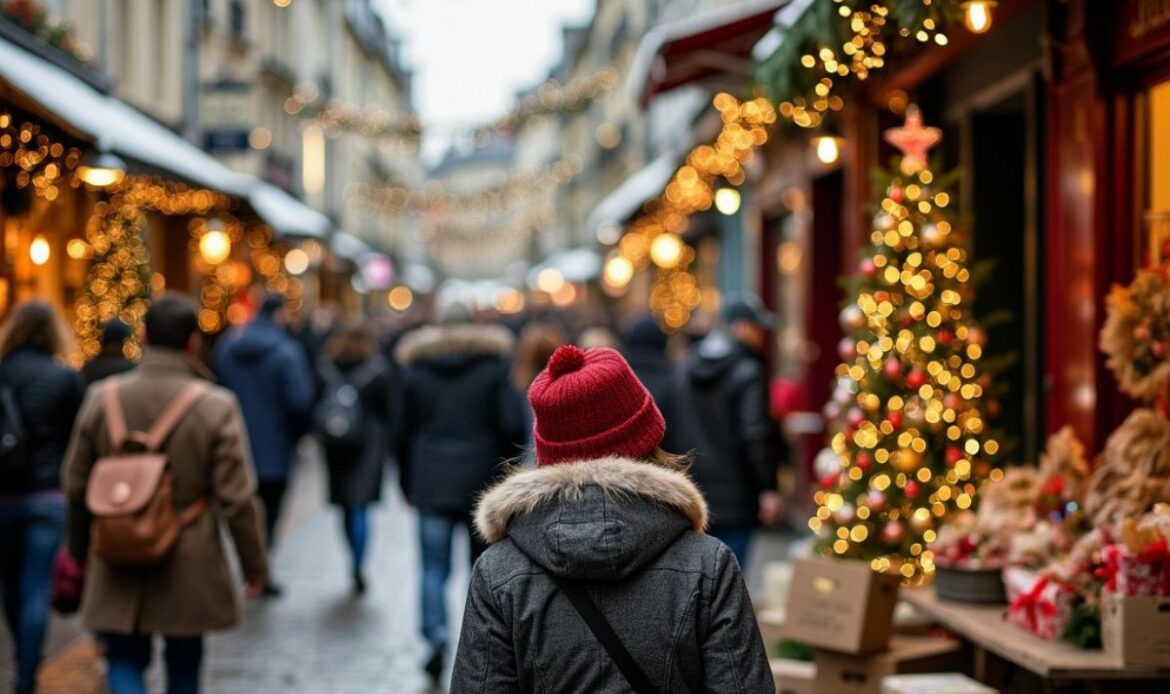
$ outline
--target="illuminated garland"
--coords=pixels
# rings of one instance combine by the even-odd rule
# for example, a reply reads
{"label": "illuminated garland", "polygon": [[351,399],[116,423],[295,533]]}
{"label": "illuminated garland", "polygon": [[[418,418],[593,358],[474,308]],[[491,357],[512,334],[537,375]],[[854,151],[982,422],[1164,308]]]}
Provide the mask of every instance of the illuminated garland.
{"label": "illuminated garland", "polygon": [[[298,86],[286,101],[284,107],[287,114],[316,122],[331,136],[343,132],[355,133],[368,138],[398,140],[412,147],[417,145],[425,127],[415,113],[392,113],[380,108],[362,106],[324,97],[314,83],[306,83]],[[614,67],[607,67],[590,74],[575,78],[564,84],[550,79],[528,96],[516,103],[508,113],[489,124],[471,128],[467,134],[477,141],[511,134],[524,122],[538,116],[580,111],[588,103],[604,99],[620,82],[620,74]]]}
{"label": "illuminated garland", "polygon": [[347,191],[347,197],[354,204],[367,210],[385,213],[414,213],[444,211],[487,213],[501,211],[521,200],[550,192],[571,182],[581,171],[581,163],[575,158],[567,158],[538,170],[517,172],[509,175],[507,179],[493,186],[472,190],[450,190],[442,181],[432,180],[418,187],[390,186],[373,186],[365,184],[353,184]]}
{"label": "illuminated garland", "polygon": [[[91,260],[83,290],[75,305],[75,330],[82,355],[86,360],[95,357],[101,351],[100,336],[102,325],[115,318],[120,318],[131,327],[133,336],[145,314],[150,297],[150,256],[142,237],[146,222],[142,208],[134,204],[123,193],[115,193],[109,200],[97,203],[87,224],[85,256]],[[124,343],[124,352],[128,358],[136,359],[142,350],[135,336]]]}
{"label": "illuminated garland", "polygon": [[652,263],[659,269],[651,290],[650,308],[663,322],[668,331],[680,329],[689,321],[692,313],[703,299],[697,281],[688,268],[695,258],[694,250],[680,239],[690,215],[711,208],[717,183],[722,179],[733,185],[743,184],[745,176],[743,166],[768,139],[768,127],[776,122],[776,111],[767,99],[758,98],[742,102],[725,92],[714,96],[713,103],[723,122],[721,131],[713,144],[696,147],[687,157],[685,163],[676,171],[660,196],[646,205],[648,212],[636,220],[620,240],[617,251],[607,262],[622,264],[621,282],[612,281],[614,273],[606,272],[607,289],[615,293],[623,290],[633,275],[624,268],[643,268]]}
{"label": "illuminated garland", "polygon": [[843,79],[863,81],[886,64],[892,45],[907,43],[946,45],[949,41],[945,29],[961,21],[969,5],[980,5],[989,23],[992,2],[973,3],[961,0],[834,0],[816,3],[791,26],[785,29],[783,42],[757,69],[757,81],[766,87],[778,104],[781,115],[799,127],[816,128],[830,113],[844,108],[842,98],[834,93]]}
{"label": "illuminated garland", "polygon": [[81,159],[80,148],[65,145],[50,134],[44,126],[30,120],[26,120],[18,124],[15,115],[8,111],[0,111],[0,170],[17,169],[11,180],[18,190],[31,187],[37,196],[52,202],[58,197],[63,186],[77,187],[79,183],[73,175]]}

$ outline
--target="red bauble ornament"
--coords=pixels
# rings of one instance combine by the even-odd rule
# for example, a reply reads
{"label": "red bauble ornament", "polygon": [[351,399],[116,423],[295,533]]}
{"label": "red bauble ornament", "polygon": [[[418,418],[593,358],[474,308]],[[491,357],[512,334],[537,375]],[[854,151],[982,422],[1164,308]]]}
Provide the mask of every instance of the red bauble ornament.
{"label": "red bauble ornament", "polygon": [[879,513],[885,508],[886,502],[886,498],[883,492],[875,490],[871,490],[864,496],[864,504],[872,513]]}
{"label": "red bauble ornament", "polygon": [[907,482],[904,488],[904,491],[907,496],[912,498],[917,496],[920,491],[920,486],[916,481],[912,480]]}
{"label": "red bauble ornament", "polygon": [[857,454],[854,460],[854,464],[863,471],[868,471],[872,465],[872,458],[868,453],[862,452]]}
{"label": "red bauble ornament", "polygon": [[838,478],[838,473],[824,474],[820,479],[820,483],[822,488],[827,490],[832,488],[836,485]]}
{"label": "red bauble ornament", "polygon": [[939,330],[936,337],[936,341],[944,345],[950,345],[954,339],[954,335],[950,330]]}
{"label": "red bauble ornament", "polygon": [[891,545],[899,544],[903,539],[905,532],[903,525],[898,521],[889,521],[883,528],[881,532],[881,537],[884,542]]}
{"label": "red bauble ornament", "polygon": [[1142,341],[1148,340],[1150,338],[1151,334],[1149,327],[1145,325],[1140,325],[1133,329],[1133,336],[1135,340]]}
{"label": "red bauble ornament", "polygon": [[891,357],[885,362],[883,370],[886,376],[892,379],[899,377],[902,371],[902,364],[898,359]]}
{"label": "red bauble ornament", "polygon": [[946,450],[945,457],[946,463],[950,466],[955,465],[958,461],[963,459],[963,452],[958,447],[950,446]]}
{"label": "red bauble ornament", "polygon": [[904,188],[898,186],[890,188],[888,195],[890,199],[897,203],[901,203],[905,198]]}
{"label": "red bauble ornament", "polygon": [[859,264],[859,271],[868,278],[874,277],[876,273],[876,266],[874,262],[871,258],[863,258]]}
{"label": "red bauble ornament", "polygon": [[890,412],[886,418],[892,426],[896,429],[900,428],[903,420],[903,416],[901,412]]}
{"label": "red bauble ornament", "polygon": [[1151,348],[1152,353],[1159,358],[1165,357],[1170,351],[1170,345],[1166,342],[1155,342]]}
{"label": "red bauble ornament", "polygon": [[915,390],[917,390],[925,385],[927,378],[926,374],[920,370],[915,369],[908,374],[906,380],[907,386]]}

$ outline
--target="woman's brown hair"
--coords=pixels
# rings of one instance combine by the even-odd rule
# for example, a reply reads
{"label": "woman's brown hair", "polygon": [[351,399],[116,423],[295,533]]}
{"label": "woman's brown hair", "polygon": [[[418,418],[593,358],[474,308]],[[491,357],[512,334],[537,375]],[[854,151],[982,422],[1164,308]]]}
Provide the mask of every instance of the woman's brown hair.
{"label": "woman's brown hair", "polygon": [[515,363],[513,367],[513,381],[516,388],[525,393],[536,377],[546,366],[553,353],[567,340],[564,333],[556,324],[546,323],[533,323],[525,327],[520,336]]}
{"label": "woman's brown hair", "polygon": [[326,343],[322,351],[324,357],[334,361],[363,361],[372,358],[378,352],[378,342],[368,321],[359,319],[347,319],[340,325]]}
{"label": "woman's brown hair", "polygon": [[691,454],[678,454],[670,453],[659,447],[652,451],[646,459],[647,462],[667,469],[684,472],[688,472],[693,463],[693,458]]}
{"label": "woman's brown hair", "polygon": [[71,343],[71,336],[56,309],[45,301],[33,299],[20,303],[13,308],[0,326],[0,359],[6,358],[17,349],[30,346],[39,348],[59,359],[67,358]]}

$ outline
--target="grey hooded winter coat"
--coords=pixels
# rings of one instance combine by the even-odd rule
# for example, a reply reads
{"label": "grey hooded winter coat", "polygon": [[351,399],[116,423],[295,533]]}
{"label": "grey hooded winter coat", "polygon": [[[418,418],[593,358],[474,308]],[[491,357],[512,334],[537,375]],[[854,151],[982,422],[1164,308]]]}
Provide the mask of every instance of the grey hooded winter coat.
{"label": "grey hooded winter coat", "polygon": [[491,545],[474,567],[452,681],[451,694],[492,693],[629,693],[632,689],[549,574],[579,579],[639,665],[662,694],[763,694],[775,692],[769,666],[741,571],[730,551],[721,542],[703,534],[708,512],[701,494],[685,474],[647,463],[618,457],[517,471],[486,493],[476,511],[476,528]]}

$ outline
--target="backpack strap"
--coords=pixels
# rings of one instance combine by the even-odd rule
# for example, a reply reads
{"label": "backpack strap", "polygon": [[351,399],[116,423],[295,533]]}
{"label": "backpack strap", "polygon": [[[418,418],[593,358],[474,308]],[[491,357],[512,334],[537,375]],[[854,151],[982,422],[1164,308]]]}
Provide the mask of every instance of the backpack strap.
{"label": "backpack strap", "polygon": [[636,694],[661,694],[622,642],[603,614],[584,589],[577,581],[546,572],[568,599],[618,668]]}
{"label": "backpack strap", "polygon": [[146,433],[143,443],[149,451],[158,451],[173,429],[193,405],[208,391],[209,387],[206,382],[199,380],[192,380],[183,386],[176,397],[168,404],[162,413]]}
{"label": "backpack strap", "polygon": [[121,378],[115,376],[107,378],[102,389],[106,423],[110,445],[113,451],[121,451],[126,441],[128,431],[123,409],[118,392],[121,382]]}

